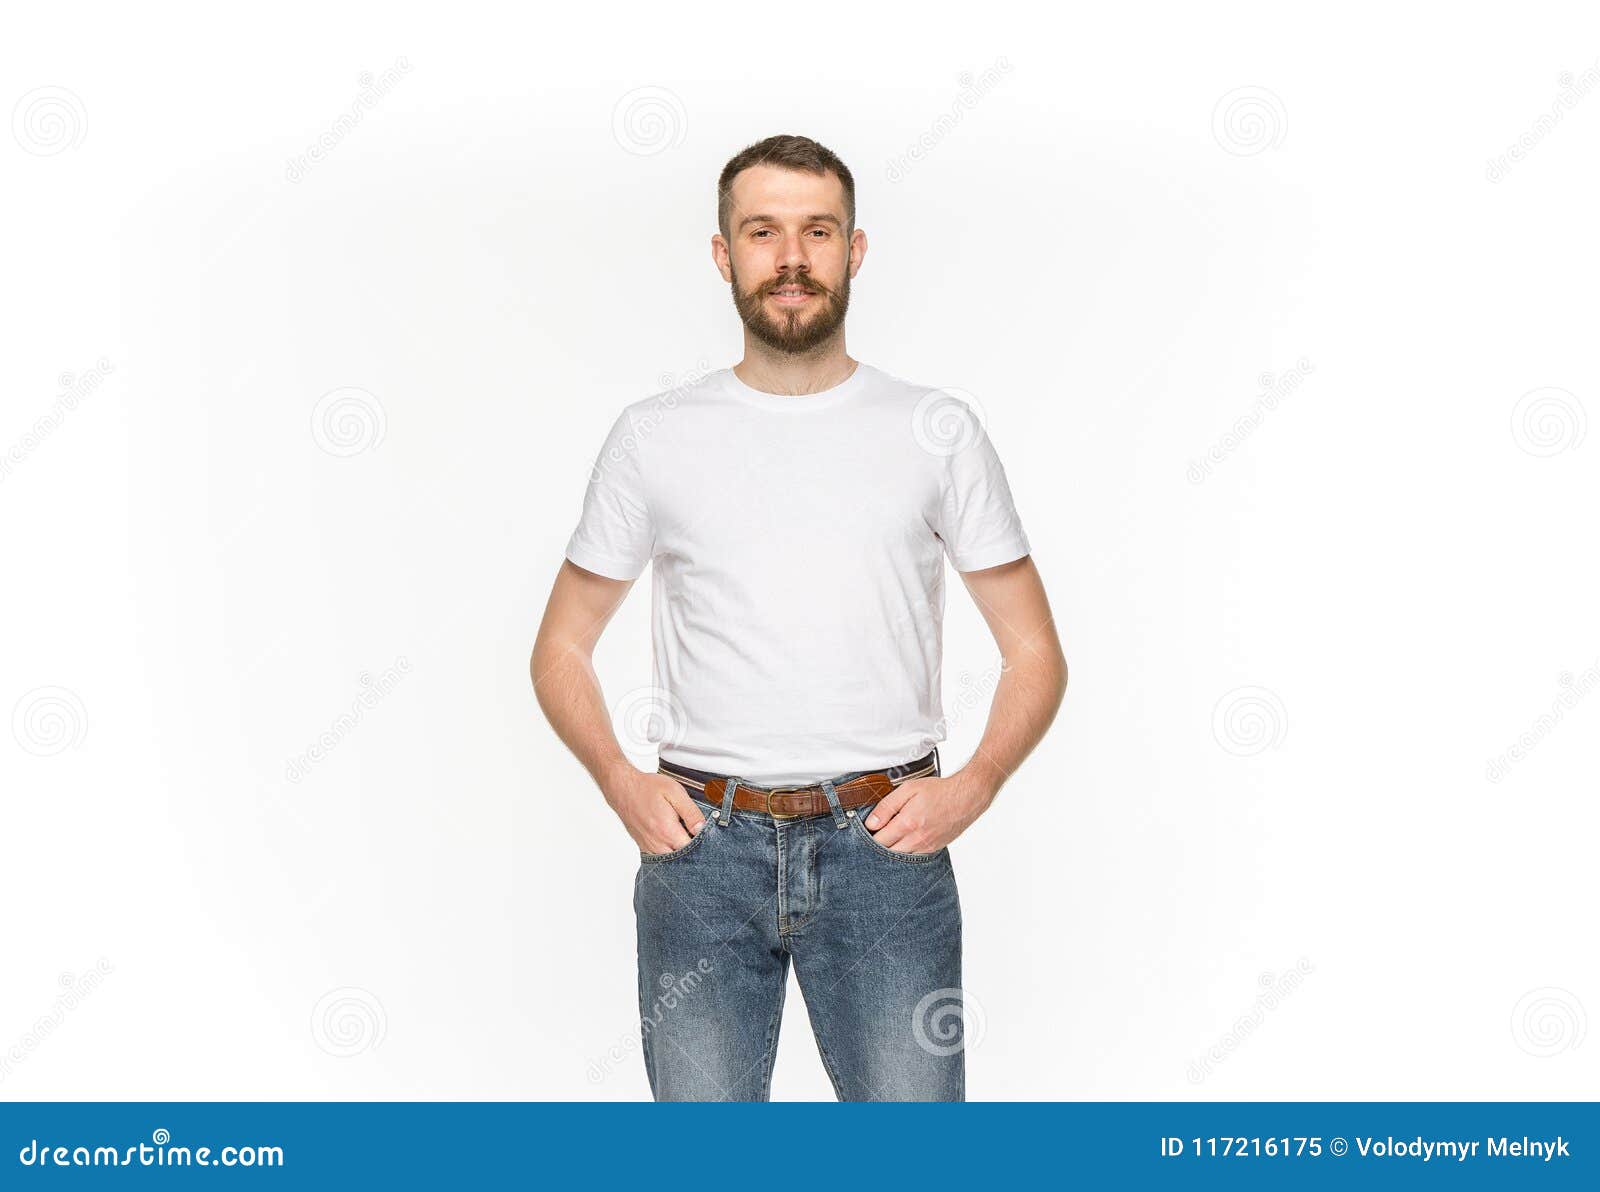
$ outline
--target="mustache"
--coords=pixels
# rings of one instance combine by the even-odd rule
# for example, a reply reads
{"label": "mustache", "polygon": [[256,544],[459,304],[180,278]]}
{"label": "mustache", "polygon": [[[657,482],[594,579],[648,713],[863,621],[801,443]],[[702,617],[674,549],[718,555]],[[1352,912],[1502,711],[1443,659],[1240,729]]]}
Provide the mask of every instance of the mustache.
{"label": "mustache", "polygon": [[808,276],[803,274],[788,274],[770,283],[762,288],[762,292],[770,293],[782,288],[797,287],[812,293],[828,294],[833,293],[828,288],[816,282]]}

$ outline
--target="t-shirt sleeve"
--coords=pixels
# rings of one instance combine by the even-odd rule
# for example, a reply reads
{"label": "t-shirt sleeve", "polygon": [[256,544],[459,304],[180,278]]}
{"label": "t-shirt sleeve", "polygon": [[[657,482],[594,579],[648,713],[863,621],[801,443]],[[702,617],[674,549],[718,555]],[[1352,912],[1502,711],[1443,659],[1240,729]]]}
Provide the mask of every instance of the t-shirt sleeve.
{"label": "t-shirt sleeve", "polygon": [[640,441],[625,410],[611,429],[592,470],[580,520],[566,547],[565,556],[575,565],[611,579],[635,580],[652,557],[655,533],[643,486],[639,457]]}
{"label": "t-shirt sleeve", "polygon": [[936,528],[956,571],[976,571],[1013,561],[1030,554],[1030,546],[1022,527],[1000,459],[986,432],[980,432],[973,442],[950,455],[945,462],[940,524]]}

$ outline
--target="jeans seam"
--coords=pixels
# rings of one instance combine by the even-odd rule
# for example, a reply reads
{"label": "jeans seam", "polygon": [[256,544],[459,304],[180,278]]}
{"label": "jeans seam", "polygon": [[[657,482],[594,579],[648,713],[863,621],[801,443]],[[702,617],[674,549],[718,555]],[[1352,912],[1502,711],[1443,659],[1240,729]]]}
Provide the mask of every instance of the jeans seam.
{"label": "jeans seam", "polygon": [[[771,1079],[775,1061],[777,1036],[785,1000],[786,987],[781,987],[777,1004],[769,1024],[765,1047],[766,1052],[764,1073],[762,1084],[762,1101],[770,1100]],[[785,984],[787,979],[787,970],[785,969]]]}
{"label": "jeans seam", "polygon": [[819,1054],[824,1062],[824,1066],[834,1087],[837,1101],[843,1102],[847,1100],[844,1089],[832,1057],[820,1036],[813,1031]]}
{"label": "jeans seam", "polygon": [[648,1082],[654,1096],[658,1087],[652,1042],[643,1030],[645,1018],[645,989],[644,974],[641,968],[638,975],[637,991],[639,1010],[639,1024]]}

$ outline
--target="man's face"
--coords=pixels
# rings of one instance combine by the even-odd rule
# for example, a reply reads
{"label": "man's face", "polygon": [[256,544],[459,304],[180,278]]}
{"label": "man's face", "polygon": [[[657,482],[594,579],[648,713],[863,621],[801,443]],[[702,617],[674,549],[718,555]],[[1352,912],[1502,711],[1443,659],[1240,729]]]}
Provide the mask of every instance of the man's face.
{"label": "man's face", "polygon": [[800,354],[820,346],[842,328],[848,306],[850,283],[865,247],[864,233],[847,229],[844,193],[840,180],[830,173],[820,175],[758,165],[740,172],[733,180],[727,239],[716,237],[718,263],[731,286],[735,306],[745,325],[758,340],[783,353]]}

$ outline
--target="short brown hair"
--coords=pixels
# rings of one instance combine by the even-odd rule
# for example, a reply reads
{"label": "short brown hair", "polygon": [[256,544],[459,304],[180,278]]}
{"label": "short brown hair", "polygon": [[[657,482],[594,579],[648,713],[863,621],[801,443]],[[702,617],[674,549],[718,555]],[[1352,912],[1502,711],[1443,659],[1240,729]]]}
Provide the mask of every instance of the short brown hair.
{"label": "short brown hair", "polygon": [[811,138],[795,135],[781,134],[766,138],[745,148],[728,161],[721,172],[718,184],[718,225],[723,235],[728,236],[731,205],[731,186],[736,176],[744,170],[759,165],[771,165],[786,169],[817,174],[833,173],[841,182],[845,199],[847,233],[854,230],[855,190],[853,177],[849,169],[835,153]]}

